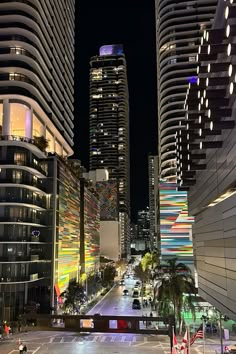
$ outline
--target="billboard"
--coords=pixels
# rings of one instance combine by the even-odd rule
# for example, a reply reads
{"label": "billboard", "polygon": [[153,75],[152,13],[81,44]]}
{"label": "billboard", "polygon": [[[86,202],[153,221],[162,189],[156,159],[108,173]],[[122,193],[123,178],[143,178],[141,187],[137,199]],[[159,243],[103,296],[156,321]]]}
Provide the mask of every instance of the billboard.
{"label": "billboard", "polygon": [[161,247],[161,252],[162,256],[175,256],[179,258],[186,257],[193,257],[192,240],[192,225],[194,221],[194,218],[188,215],[188,209],[187,192],[177,190],[178,185],[174,183],[159,183],[160,203],[160,225]]}

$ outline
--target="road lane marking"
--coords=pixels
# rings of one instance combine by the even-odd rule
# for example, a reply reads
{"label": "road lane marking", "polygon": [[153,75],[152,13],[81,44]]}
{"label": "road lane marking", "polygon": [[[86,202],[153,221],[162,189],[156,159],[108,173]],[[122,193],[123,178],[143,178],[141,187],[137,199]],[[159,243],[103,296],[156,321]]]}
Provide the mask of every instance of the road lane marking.
{"label": "road lane marking", "polygon": [[40,348],[41,347],[36,348],[32,353],[32,354],[36,354],[37,352]]}
{"label": "road lane marking", "polygon": [[142,343],[135,344],[131,347],[138,347],[146,344],[146,342],[140,342]]}
{"label": "road lane marking", "polygon": [[[104,295],[106,296],[103,296],[101,300],[98,301],[94,307],[93,306],[91,310],[86,313],[88,315],[93,315],[94,311],[95,313],[98,311],[95,312],[94,310],[108,295],[116,286],[116,284],[114,284],[112,288]],[[101,305],[100,308],[102,307]]]}

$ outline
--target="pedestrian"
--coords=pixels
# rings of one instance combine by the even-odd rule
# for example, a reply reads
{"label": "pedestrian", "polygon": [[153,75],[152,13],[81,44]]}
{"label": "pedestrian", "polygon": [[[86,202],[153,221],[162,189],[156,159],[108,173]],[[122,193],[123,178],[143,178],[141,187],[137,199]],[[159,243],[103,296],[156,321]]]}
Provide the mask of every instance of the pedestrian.
{"label": "pedestrian", "polygon": [[27,346],[25,344],[23,347],[23,354],[27,354]]}
{"label": "pedestrian", "polygon": [[151,311],[150,316],[151,317],[153,317],[153,313]]}
{"label": "pedestrian", "polygon": [[23,354],[24,347],[22,343],[20,343],[19,348],[19,354]]}
{"label": "pedestrian", "polygon": [[9,338],[9,327],[6,323],[5,326],[4,330],[7,338]]}
{"label": "pedestrian", "polygon": [[0,340],[2,340],[3,330],[2,326],[0,324]]}

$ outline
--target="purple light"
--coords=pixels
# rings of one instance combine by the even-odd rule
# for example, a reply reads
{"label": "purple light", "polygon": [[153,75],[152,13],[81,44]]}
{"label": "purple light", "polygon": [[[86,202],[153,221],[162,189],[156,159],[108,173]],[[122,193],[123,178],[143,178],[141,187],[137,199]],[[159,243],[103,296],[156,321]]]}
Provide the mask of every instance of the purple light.
{"label": "purple light", "polygon": [[99,51],[99,55],[101,56],[114,55],[122,55],[123,53],[123,45],[119,44],[115,44],[111,45],[105,45],[101,47],[100,47]]}
{"label": "purple light", "polygon": [[198,80],[197,76],[193,76],[189,78],[189,83],[194,84],[198,83],[197,82],[197,78]]}

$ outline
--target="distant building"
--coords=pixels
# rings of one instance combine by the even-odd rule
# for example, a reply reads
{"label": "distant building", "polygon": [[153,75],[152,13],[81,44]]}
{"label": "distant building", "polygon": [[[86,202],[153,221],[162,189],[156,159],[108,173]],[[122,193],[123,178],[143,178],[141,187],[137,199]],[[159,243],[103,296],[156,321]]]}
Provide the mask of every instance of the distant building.
{"label": "distant building", "polygon": [[129,167],[129,101],[127,77],[125,56],[122,45],[107,45],[100,48],[99,55],[91,58],[90,65],[90,171],[103,168],[109,169],[109,180],[116,180],[118,185],[119,207],[119,216],[121,235],[121,253],[122,257],[126,257],[129,253],[130,246],[129,241],[130,196]]}
{"label": "distant building", "polygon": [[137,225],[138,224],[131,223],[130,226],[130,236],[131,242],[132,242],[137,239],[138,234]]}
{"label": "distant building", "polygon": [[109,175],[108,170],[104,169],[99,169],[91,171],[82,174],[84,177],[92,181],[97,193],[99,199],[100,209],[100,251],[101,255],[106,257],[115,261],[121,257],[120,228],[119,215],[118,192],[118,184],[116,179],[109,179]]}
{"label": "distant building", "polygon": [[146,249],[150,249],[151,245],[150,230],[150,214],[149,207],[147,207],[147,208],[143,210],[139,210],[137,214],[137,240],[141,240],[145,242],[146,248]]}
{"label": "distant building", "polygon": [[158,187],[159,179],[158,156],[156,155],[151,155],[151,153],[148,157],[148,168],[149,190],[149,202],[150,224],[150,236],[151,248],[154,249],[159,247],[159,239],[160,235],[159,234],[160,230],[159,209],[159,185]]}

